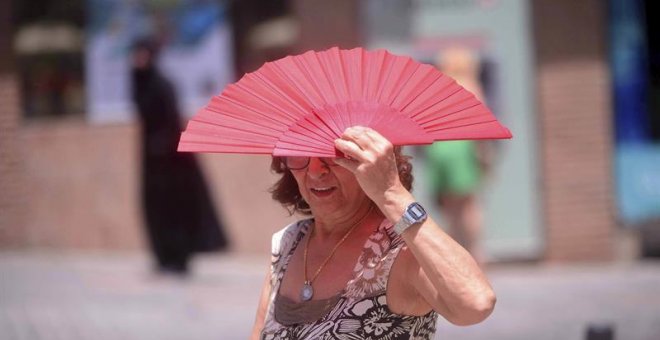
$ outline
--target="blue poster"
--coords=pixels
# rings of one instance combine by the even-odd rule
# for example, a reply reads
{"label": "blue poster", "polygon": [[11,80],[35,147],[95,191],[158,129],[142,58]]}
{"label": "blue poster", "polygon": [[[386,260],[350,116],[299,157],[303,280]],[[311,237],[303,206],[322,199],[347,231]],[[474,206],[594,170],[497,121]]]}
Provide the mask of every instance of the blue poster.
{"label": "blue poster", "polygon": [[138,39],[149,36],[157,36],[166,42],[161,51],[159,63],[163,72],[174,84],[178,93],[182,112],[189,116],[207,103],[211,96],[218,94],[225,85],[234,80],[233,69],[233,53],[231,49],[231,31],[222,5],[219,1],[203,0],[88,0],[87,5],[90,21],[88,25],[85,60],[86,68],[86,83],[88,96],[87,109],[89,122],[98,123],[113,123],[131,121],[133,116],[129,76],[130,70],[129,55],[132,44]]}
{"label": "blue poster", "polygon": [[614,104],[615,140],[616,144],[614,162],[618,219],[625,225],[638,225],[648,221],[660,218],[660,145],[651,139],[648,102],[649,74],[647,43],[648,35],[645,30],[644,2],[640,0],[610,0],[610,25],[611,29],[610,44]]}

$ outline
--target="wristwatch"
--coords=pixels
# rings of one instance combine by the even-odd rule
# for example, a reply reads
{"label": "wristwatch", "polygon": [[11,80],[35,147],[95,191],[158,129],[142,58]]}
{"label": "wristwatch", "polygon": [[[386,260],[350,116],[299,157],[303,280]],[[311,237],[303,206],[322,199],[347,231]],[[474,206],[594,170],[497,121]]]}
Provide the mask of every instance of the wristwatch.
{"label": "wristwatch", "polygon": [[405,230],[414,225],[419,223],[423,223],[427,218],[427,214],[424,208],[417,202],[413,202],[406,208],[401,218],[394,226],[394,231],[400,236]]}

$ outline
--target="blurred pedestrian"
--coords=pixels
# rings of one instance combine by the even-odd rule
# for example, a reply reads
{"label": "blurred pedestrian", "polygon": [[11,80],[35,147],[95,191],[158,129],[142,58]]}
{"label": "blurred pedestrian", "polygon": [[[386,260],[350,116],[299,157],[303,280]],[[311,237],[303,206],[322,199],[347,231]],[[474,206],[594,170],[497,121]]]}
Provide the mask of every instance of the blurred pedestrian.
{"label": "blurred pedestrian", "polygon": [[132,53],[132,76],[133,98],[141,124],[142,158],[142,202],[147,236],[155,259],[155,268],[159,273],[188,274],[190,257],[194,252],[215,251],[225,249],[228,243],[219,220],[216,214],[200,168],[192,153],[177,153],[177,146],[181,130],[181,125],[174,86],[162,75],[157,66],[158,45],[154,40],[144,39],[135,44]]}
{"label": "blurred pedestrian", "polygon": [[[478,262],[483,262],[483,255],[480,243],[482,224],[482,213],[478,198],[478,193],[486,173],[491,163],[491,155],[489,141],[460,140],[435,143],[426,148],[427,172],[434,198],[439,205],[442,216],[446,218],[450,235],[469,251]],[[479,99],[483,101],[483,93],[479,78],[479,61],[470,50],[459,48],[451,48],[440,54],[436,66],[445,74],[455,79],[458,83],[471,92]]]}

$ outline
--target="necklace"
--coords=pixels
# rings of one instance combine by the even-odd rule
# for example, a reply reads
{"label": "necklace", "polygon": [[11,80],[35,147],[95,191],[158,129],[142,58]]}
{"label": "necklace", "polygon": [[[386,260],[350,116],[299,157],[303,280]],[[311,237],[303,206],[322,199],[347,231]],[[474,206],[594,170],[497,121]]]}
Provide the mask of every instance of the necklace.
{"label": "necklace", "polygon": [[300,293],[300,297],[302,301],[308,301],[312,299],[314,292],[312,285],[313,282],[318,276],[322,270],[328,262],[333,256],[339,247],[348,237],[365,218],[370,214],[373,209],[373,203],[369,209],[367,213],[363,216],[354,224],[350,228],[342,238],[337,243],[329,254],[319,267],[311,278],[312,279],[308,279],[307,270],[307,258],[309,241],[313,234],[314,229],[312,229],[309,236],[306,241],[303,255],[304,275],[304,283]]}

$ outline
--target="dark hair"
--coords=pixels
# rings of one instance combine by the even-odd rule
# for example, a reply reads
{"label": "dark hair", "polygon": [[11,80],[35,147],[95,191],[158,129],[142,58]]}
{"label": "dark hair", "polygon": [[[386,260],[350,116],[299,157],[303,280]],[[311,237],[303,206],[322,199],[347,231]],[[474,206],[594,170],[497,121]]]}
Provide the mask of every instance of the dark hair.
{"label": "dark hair", "polygon": [[143,50],[150,54],[150,60],[154,61],[154,60],[158,59],[162,44],[156,37],[145,36],[135,40],[131,47],[131,51],[134,52]]}
{"label": "dark hair", "polygon": [[[268,191],[272,194],[272,198],[282,204],[288,210],[291,215],[298,213],[306,215],[311,215],[310,207],[300,193],[297,182],[291,172],[286,168],[282,157],[272,157],[271,170],[275,173],[283,175]],[[402,154],[401,147],[394,147],[394,152],[400,180],[404,187],[408,190],[412,190],[413,177],[412,172],[412,165],[410,162],[411,157]]]}

